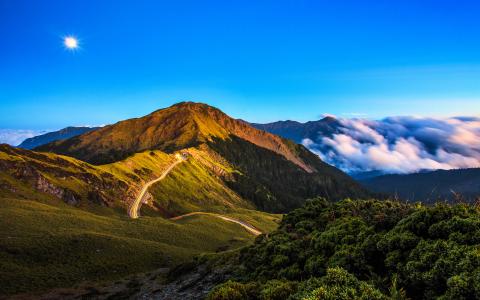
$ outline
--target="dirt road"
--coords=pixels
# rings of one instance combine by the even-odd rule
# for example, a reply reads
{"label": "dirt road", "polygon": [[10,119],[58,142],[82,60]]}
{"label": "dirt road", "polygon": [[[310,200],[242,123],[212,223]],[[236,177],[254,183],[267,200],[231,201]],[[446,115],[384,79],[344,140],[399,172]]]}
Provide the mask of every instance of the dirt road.
{"label": "dirt road", "polygon": [[128,213],[130,217],[135,219],[139,217],[139,212],[142,202],[142,200],[149,187],[165,178],[174,167],[187,159],[183,155],[177,154],[176,156],[175,154],[176,160],[176,161],[169,166],[161,175],[161,176],[155,179],[144,184],[144,185],[134,201],[129,208]]}
{"label": "dirt road", "polygon": [[245,222],[226,216],[219,214],[204,212],[194,212],[190,213],[175,217],[169,219],[174,221],[176,220],[183,219],[183,218],[195,215],[208,215],[216,217],[222,219],[226,221],[235,223],[240,225],[244,228],[249,232],[256,236],[257,236],[263,233],[262,232],[251,225]]}

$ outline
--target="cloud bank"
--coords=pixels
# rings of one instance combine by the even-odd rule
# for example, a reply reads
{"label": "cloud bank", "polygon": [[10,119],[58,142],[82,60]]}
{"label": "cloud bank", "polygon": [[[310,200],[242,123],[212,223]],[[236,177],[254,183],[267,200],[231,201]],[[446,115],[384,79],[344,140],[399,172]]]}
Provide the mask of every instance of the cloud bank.
{"label": "cloud bank", "polygon": [[320,135],[314,139],[304,139],[303,144],[316,153],[325,161],[338,167],[348,172],[358,172],[380,170],[386,173],[410,173],[428,169],[450,169],[480,167],[480,118],[474,117],[461,117],[441,119],[410,117],[392,117],[377,121],[358,119],[338,119],[339,124],[338,131],[327,136]]}
{"label": "cloud bank", "polygon": [[29,138],[45,133],[46,133],[46,131],[34,130],[27,130],[5,129],[0,129],[0,144],[4,143],[9,145],[16,146],[18,145],[26,139]]}

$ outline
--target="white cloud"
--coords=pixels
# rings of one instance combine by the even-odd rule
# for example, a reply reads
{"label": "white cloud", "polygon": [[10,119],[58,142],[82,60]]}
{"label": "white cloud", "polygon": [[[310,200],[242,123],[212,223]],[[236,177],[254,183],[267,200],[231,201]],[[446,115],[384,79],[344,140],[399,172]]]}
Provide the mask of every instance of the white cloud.
{"label": "white cloud", "polygon": [[334,133],[329,136],[318,136],[315,140],[307,139],[302,143],[312,150],[327,162],[350,172],[381,170],[391,173],[410,173],[425,169],[452,169],[459,168],[480,167],[480,118],[470,117],[463,117],[442,119],[411,117],[392,117],[377,121],[358,119],[339,119],[339,133]]}
{"label": "white cloud", "polygon": [[26,139],[32,137],[42,134],[47,132],[44,130],[27,130],[5,129],[0,129],[0,143],[5,143],[13,146],[17,146]]}

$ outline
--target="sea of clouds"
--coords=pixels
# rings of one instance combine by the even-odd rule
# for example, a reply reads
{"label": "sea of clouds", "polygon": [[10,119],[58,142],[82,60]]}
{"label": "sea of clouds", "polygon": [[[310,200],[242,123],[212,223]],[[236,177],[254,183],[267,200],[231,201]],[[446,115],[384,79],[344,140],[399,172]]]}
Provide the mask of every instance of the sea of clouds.
{"label": "sea of clouds", "polygon": [[480,118],[476,117],[432,118],[408,117],[390,117],[378,121],[362,119],[338,119],[340,124],[338,132],[328,136],[319,136],[314,139],[304,139],[303,144],[316,153],[325,161],[338,167],[348,172],[360,172],[378,170],[388,173],[410,173],[422,170],[439,169],[450,169],[480,167]]}
{"label": "sea of clouds", "polygon": [[44,130],[28,130],[6,129],[0,129],[0,144],[8,144],[13,146],[17,146],[18,145],[26,139],[29,138],[42,134],[46,133],[46,131]]}

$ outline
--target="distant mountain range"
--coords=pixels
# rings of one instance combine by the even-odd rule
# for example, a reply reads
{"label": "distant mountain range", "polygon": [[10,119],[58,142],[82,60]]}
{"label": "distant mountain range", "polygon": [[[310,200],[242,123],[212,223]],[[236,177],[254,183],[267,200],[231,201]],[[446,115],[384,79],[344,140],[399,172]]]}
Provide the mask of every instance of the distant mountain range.
{"label": "distant mountain range", "polygon": [[251,123],[252,126],[292,140],[298,143],[302,143],[303,140],[307,138],[315,141],[320,136],[332,137],[331,136],[336,133],[340,133],[341,124],[336,118],[328,116],[320,120],[303,123],[289,120],[285,121],[279,121],[265,124]]}
{"label": "distant mountain range", "polygon": [[446,200],[464,200],[470,202],[480,197],[480,168],[474,168],[470,169],[448,170],[440,170],[402,175],[386,175],[369,178],[359,181],[372,191],[382,193],[386,193],[392,196],[411,201],[419,201],[429,203]]}
{"label": "distant mountain range", "polygon": [[[281,121],[265,124],[248,123],[244,121],[232,119],[215,109],[201,104],[181,103],[167,110],[160,110],[143,118],[124,121],[104,128],[100,131],[71,140],[58,142],[41,147],[47,143],[78,136],[99,128],[71,127],[26,140],[20,147],[32,149],[34,144],[41,150],[51,151],[76,157],[97,164],[112,162],[128,156],[133,153],[150,149],[160,149],[167,152],[211,142],[213,138],[223,138],[231,134],[235,136],[242,135],[245,139],[266,147],[282,155],[308,171],[307,166],[286,147],[282,146],[285,141],[270,135],[261,134],[247,125],[301,143],[305,138],[314,139],[320,136],[330,137],[341,132],[341,123],[333,117],[326,117],[320,120],[303,123],[292,121]],[[403,199],[433,202],[440,199],[453,200],[456,192],[471,200],[480,195],[480,187],[476,184],[478,168],[465,170],[435,171],[426,170],[413,174],[386,174],[381,170],[351,172],[351,176],[373,192],[386,194]],[[162,129],[151,127],[156,122],[163,124]],[[135,133],[130,140],[129,131],[131,127]],[[186,112],[185,107],[189,108]]]}
{"label": "distant mountain range", "polygon": [[[342,134],[344,127],[340,121],[334,117],[328,116],[316,121],[310,121],[303,123],[295,121],[289,120],[263,124],[255,123],[250,123],[254,127],[292,140],[300,144],[304,144],[312,151],[317,153],[326,153],[333,149],[320,141],[324,138],[331,138],[336,134]],[[355,171],[343,170],[349,173],[349,175],[356,179],[369,178],[385,174],[386,172],[382,170],[370,170],[366,171],[358,170]],[[342,164],[333,157],[331,157],[329,163],[338,167]]]}
{"label": "distant mountain range", "polygon": [[88,132],[100,128],[98,127],[67,127],[60,130],[40,135],[24,140],[18,147],[25,149],[33,149],[40,146],[54,141],[66,139]]}
{"label": "distant mountain range", "polygon": [[[359,181],[366,187],[372,191],[387,194],[393,197],[414,201],[433,202],[437,200],[452,200],[461,194],[465,199],[470,200],[474,199],[480,195],[480,169],[465,169],[461,170],[440,170],[436,171],[428,170],[419,170],[417,173],[400,175],[392,174],[388,174],[383,170],[357,171],[353,171],[348,174]],[[301,123],[294,121],[282,121],[265,124],[251,124],[255,127],[293,140],[298,143],[305,142],[305,138],[314,141],[319,141],[324,137],[330,138],[335,134],[342,133],[342,125],[340,121],[332,117],[327,117],[320,120]],[[309,146],[314,151],[319,150],[326,154],[329,150],[328,146],[323,145],[319,142]]]}

